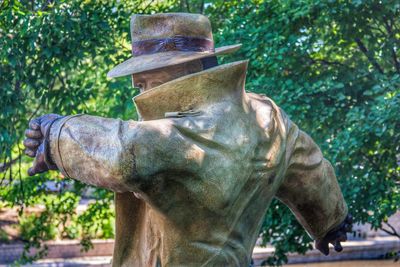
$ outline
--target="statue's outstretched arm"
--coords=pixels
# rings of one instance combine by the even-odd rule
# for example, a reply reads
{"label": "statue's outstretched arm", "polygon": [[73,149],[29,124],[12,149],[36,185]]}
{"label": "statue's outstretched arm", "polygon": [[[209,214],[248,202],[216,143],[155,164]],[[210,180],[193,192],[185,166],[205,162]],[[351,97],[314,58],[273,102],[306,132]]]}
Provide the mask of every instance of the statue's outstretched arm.
{"label": "statue's outstretched arm", "polygon": [[298,129],[296,125],[288,121],[288,134],[287,138],[288,142],[287,152],[288,163],[284,181],[277,193],[277,197],[290,208],[298,220],[316,242],[316,247],[323,253],[327,255],[329,253],[328,244],[332,243],[337,251],[341,251],[340,241],[345,241],[346,237],[346,232],[351,230],[351,220],[347,218],[348,212],[347,206],[343,197],[332,166],[323,156],[319,148],[307,134]]}
{"label": "statue's outstretched arm", "polygon": [[131,180],[135,175],[136,167],[135,169],[134,137],[137,132],[137,122],[133,121],[124,121],[117,119],[111,119],[86,115],[79,115],[77,116],[68,116],[58,120],[52,124],[48,138],[49,143],[48,148],[51,159],[60,171],[67,177],[73,178],[92,185],[102,187],[120,192],[128,191],[132,191],[133,187]]}
{"label": "statue's outstretched arm", "polygon": [[172,168],[183,170],[188,169],[188,156],[198,153],[192,143],[182,137],[176,129],[172,120],[166,119],[139,122],[135,121],[125,121],[86,115],[67,116],[63,117],[53,114],[49,114],[32,120],[26,133],[27,139],[23,142],[27,148],[26,154],[36,159],[29,171],[30,176],[51,169],[58,169],[67,177],[73,178],[92,185],[106,188],[117,192],[138,191],[154,183],[151,179],[153,175]]}

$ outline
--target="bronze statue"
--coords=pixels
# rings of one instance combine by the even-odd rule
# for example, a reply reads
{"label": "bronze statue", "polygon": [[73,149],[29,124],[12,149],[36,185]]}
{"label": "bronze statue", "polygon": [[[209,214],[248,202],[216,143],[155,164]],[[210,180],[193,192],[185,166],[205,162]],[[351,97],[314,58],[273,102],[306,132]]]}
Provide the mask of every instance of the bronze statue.
{"label": "bronze statue", "polygon": [[240,61],[222,65],[217,64],[216,55],[237,51],[239,44],[215,49],[209,20],[204,16],[196,14],[171,13],[150,15],[133,15],[131,23],[133,57],[109,71],[109,77],[132,75],[135,86],[141,88],[141,94],[134,99],[141,121],[127,121],[85,115],[65,116],[50,114],[32,120],[26,133],[26,154],[36,159],[29,171],[29,176],[52,169],[58,169],[66,176],[93,185],[116,191],[116,233],[113,266],[249,266],[251,256],[264,216],[272,198],[277,197],[291,209],[299,221],[316,242],[316,247],[325,254],[329,253],[328,243],[332,243],[337,251],[341,250],[340,242],[346,240],[346,233],[351,229],[351,219],[331,165],[323,156],[319,148],[308,135],[301,131],[271,99],[244,90],[247,61]]}

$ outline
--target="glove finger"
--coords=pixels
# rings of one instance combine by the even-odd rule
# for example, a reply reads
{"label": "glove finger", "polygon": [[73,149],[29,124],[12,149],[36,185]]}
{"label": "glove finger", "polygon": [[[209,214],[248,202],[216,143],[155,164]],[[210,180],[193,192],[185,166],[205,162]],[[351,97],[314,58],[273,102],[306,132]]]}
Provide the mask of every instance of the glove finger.
{"label": "glove finger", "polygon": [[28,175],[31,176],[35,175],[36,174],[35,169],[34,167],[30,167],[28,170]]}
{"label": "glove finger", "polygon": [[25,136],[29,138],[35,139],[39,139],[43,138],[43,136],[40,130],[36,130],[28,129],[25,132]]}
{"label": "glove finger", "polygon": [[31,176],[35,175],[36,174],[45,172],[46,170],[38,168],[36,165],[28,169],[28,175]]}
{"label": "glove finger", "polygon": [[322,241],[316,243],[316,248],[320,251],[326,256],[329,255],[329,247],[328,242]]}
{"label": "glove finger", "polygon": [[24,150],[26,151],[24,151],[26,155],[30,157],[35,158],[36,154],[36,151],[32,150],[28,148],[26,149]]}
{"label": "glove finger", "polygon": [[29,123],[29,128],[33,130],[40,130],[40,122],[39,118],[34,118],[36,119],[32,119]]}
{"label": "glove finger", "polygon": [[40,145],[40,144],[39,140],[35,139],[28,138],[24,140],[23,144],[26,148],[35,149]]}
{"label": "glove finger", "polygon": [[333,245],[334,245],[334,247],[335,251],[340,252],[344,249],[343,248],[341,245],[340,241],[336,240]]}

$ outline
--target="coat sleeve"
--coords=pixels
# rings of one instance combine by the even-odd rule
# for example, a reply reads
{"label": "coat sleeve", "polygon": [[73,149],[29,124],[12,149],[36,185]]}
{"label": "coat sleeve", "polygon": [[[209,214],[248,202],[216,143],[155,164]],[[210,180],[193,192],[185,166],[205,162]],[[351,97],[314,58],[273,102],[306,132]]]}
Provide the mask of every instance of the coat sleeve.
{"label": "coat sleeve", "polygon": [[287,133],[287,168],[283,183],[277,193],[277,198],[288,206],[302,225],[313,239],[316,240],[323,238],[329,231],[341,223],[345,218],[348,212],[347,207],[335,175],[333,167],[323,156],[319,148],[309,136],[301,130],[285,116]]}
{"label": "coat sleeve", "polygon": [[173,166],[185,170],[185,155],[177,152],[176,147],[182,147],[181,151],[190,152],[190,146],[176,131],[171,120],[165,119],[147,122],[125,121],[86,115],[77,116],[69,116],[55,122],[51,127],[49,139],[50,154],[52,159],[64,176],[76,179],[88,184],[106,188],[117,192],[140,191],[139,187],[144,185],[152,174],[160,172]]}

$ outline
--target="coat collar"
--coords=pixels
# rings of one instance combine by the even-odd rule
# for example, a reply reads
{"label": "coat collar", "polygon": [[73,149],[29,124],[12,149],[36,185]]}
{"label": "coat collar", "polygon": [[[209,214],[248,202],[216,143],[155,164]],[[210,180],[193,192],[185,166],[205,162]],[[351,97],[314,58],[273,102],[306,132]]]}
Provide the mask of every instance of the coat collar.
{"label": "coat collar", "polygon": [[231,101],[239,104],[243,103],[245,93],[244,90],[245,79],[248,61],[240,61],[222,65],[173,80],[144,92],[133,98],[135,104],[138,112],[144,120],[163,119],[166,112],[183,112],[191,110],[197,110],[214,102],[225,101]]}

